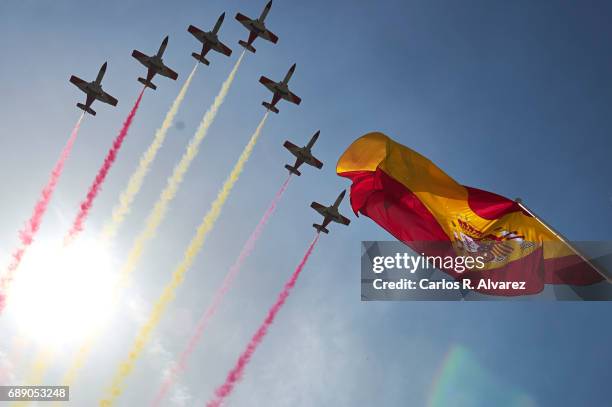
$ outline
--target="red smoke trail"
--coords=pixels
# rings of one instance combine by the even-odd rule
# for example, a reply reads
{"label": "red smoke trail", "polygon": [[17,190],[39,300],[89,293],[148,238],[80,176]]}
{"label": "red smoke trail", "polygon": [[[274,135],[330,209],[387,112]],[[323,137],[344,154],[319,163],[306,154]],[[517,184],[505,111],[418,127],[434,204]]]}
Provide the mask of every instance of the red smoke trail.
{"label": "red smoke trail", "polygon": [[38,230],[63,170],[64,165],[70,154],[77,137],[78,133],[84,114],[82,114],[75,125],[68,140],[63,149],[58,160],[53,169],[47,183],[43,189],[30,218],[23,229],[19,232],[20,242],[20,247],[15,250],[12,255],[12,259],[5,274],[0,280],[0,313],[4,310],[6,299],[6,292],[9,285],[12,281],[16,272],[27,249],[31,244]]}
{"label": "red smoke trail", "polygon": [[223,299],[231,287],[244,263],[254,249],[257,242],[261,236],[268,221],[274,212],[288,186],[291,176],[290,174],[277,192],[261,219],[243,247],[238,257],[226,275],[221,286],[215,294],[211,303],[198,322],[196,328],[185,349],[181,354],[177,363],[161,386],[155,399],[151,405],[155,407],[160,406],[177,377],[186,369],[188,361],[205,330],[210,320],[216,312]]}
{"label": "red smoke trail", "polygon": [[236,384],[242,377],[245,369],[256,350],[263,340],[269,328],[290,294],[296,283],[298,278],[314,248],[320,236],[319,233],[317,233],[301,261],[277,298],[276,302],[270,309],[266,318],[262,324],[251,339],[243,353],[242,353],[233,369],[228,373],[225,383],[217,388],[215,392],[215,397],[207,403],[207,407],[219,407],[222,403],[232,392]]}
{"label": "red smoke trail", "polygon": [[80,205],[79,211],[64,243],[67,244],[75,238],[77,234],[83,230],[83,224],[87,217],[95,199],[97,196],[103,184],[108,173],[115,161],[123,142],[127,135],[144,93],[145,88],[142,89],[134,105],[128,115],[118,135],[115,139],[104,160],[104,161],[88,191],[86,198]]}

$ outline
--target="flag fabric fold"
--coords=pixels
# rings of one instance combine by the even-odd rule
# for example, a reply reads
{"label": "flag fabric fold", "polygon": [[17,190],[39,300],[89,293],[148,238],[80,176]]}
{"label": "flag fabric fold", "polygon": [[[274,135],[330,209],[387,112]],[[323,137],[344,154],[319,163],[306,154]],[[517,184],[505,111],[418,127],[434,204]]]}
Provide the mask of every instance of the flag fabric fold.
{"label": "flag fabric fold", "polygon": [[338,160],[337,174],[351,180],[351,205],[355,213],[369,217],[399,240],[418,252],[427,255],[481,256],[485,258],[485,267],[459,273],[452,269],[443,271],[459,279],[479,280],[484,278],[501,282],[525,281],[525,289],[510,290],[487,287],[477,291],[495,295],[522,295],[539,293],[548,284],[590,285],[602,281],[603,277],[565,243],[535,218],[521,208],[517,202],[493,193],[461,185],[425,157],[381,133],[375,132],[364,135],[351,144]]}

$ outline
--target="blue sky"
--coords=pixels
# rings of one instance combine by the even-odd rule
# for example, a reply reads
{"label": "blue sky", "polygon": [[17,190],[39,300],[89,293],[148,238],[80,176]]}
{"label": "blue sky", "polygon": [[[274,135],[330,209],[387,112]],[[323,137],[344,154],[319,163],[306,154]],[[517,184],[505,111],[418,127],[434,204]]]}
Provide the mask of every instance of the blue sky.
{"label": "blue sky", "polygon": [[[298,63],[290,88],[304,100],[300,106],[279,103],[280,113],[269,118],[262,137],[211,236],[155,336],[168,354],[175,355],[285,176],[284,164],[292,159],[281,145],[286,138],[302,146],[317,129],[322,131],[314,152],[326,164],[321,172],[308,167],[291,185],[263,238],[207,334],[181,383],[193,406],[204,402],[223,378],[305,250],[318,217],[309,207],[310,201],[331,202],[348,183],[334,174],[336,159],[353,140],[369,131],[382,131],[430,158],[459,182],[511,197],[516,196],[572,240],[605,240],[611,238],[612,212],[611,150],[612,60],[609,44],[612,6],[607,2],[532,1],[277,1],[266,23],[281,38],[276,46],[258,39],[256,55],[247,54],[227,98],[157,237],[149,246],[127,296],[153,302],[264,111],[260,103],[271,95],[256,81],[262,74],[279,81],[293,62]],[[231,405],[318,406],[427,405],[447,355],[458,346],[469,351],[472,366],[456,373],[489,372],[499,392],[482,392],[479,373],[456,387],[472,405],[552,406],[603,405],[608,403],[607,387],[612,375],[601,363],[610,356],[606,303],[361,303],[359,295],[360,241],[392,238],[367,218],[356,219],[345,202],[342,210],[353,219],[349,229],[332,225],[331,235],[323,237],[294,292],[232,398]],[[109,61],[103,88],[120,99],[117,109],[96,102],[97,117],[86,119],[44,223],[39,241],[61,238],[139,90],[136,80],[145,70],[130,55],[133,48],[153,54],[166,34],[171,37],[164,61],[179,73],[178,82],[156,77],[157,91],[146,93],[125,145],[91,213],[87,233],[93,235],[109,217],[113,204],[194,63],[190,54],[201,46],[185,29],[190,23],[208,31],[222,11],[228,12],[220,36],[235,51],[231,58],[212,53],[210,67],[200,67],[177,119],[185,128],[173,128],[114,247],[113,255],[120,264],[174,165],[239,54],[237,42],[248,34],[232,17],[238,11],[256,18],[265,2],[239,1],[9,1],[0,2],[0,93],[3,102],[0,111],[0,183],[3,187],[0,224],[0,249],[9,253],[79,113],[74,105],[84,97],[67,79],[74,74],[91,81],[104,61]],[[125,310],[114,319],[80,381],[72,388],[75,406],[97,401],[135,335],[137,326]],[[158,346],[139,362],[119,405],[142,405],[150,400],[165,363]],[[57,383],[70,353],[66,349],[44,383]],[[4,350],[9,353],[14,324],[0,320]],[[507,391],[520,399],[501,396]],[[18,365],[17,378],[26,369]]]}

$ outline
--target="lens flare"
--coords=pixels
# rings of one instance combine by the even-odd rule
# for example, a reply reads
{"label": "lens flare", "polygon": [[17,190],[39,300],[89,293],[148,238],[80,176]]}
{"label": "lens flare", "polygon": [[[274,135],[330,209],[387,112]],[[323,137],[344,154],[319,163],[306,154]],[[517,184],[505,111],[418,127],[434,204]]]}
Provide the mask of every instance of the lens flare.
{"label": "lens flare", "polygon": [[7,310],[23,334],[40,346],[51,347],[70,345],[81,340],[92,325],[108,315],[109,295],[112,288],[113,269],[110,255],[103,246],[89,239],[81,239],[73,245],[64,248],[60,245],[43,242],[36,246],[22,264],[22,278],[15,282],[12,292],[12,300]]}

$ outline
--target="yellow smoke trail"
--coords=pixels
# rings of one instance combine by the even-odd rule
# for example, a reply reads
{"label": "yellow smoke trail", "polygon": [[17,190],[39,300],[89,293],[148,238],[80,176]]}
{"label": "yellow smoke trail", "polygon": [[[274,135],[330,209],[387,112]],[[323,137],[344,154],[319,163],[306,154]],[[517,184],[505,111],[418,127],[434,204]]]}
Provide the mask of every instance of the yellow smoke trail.
{"label": "yellow smoke trail", "polygon": [[37,356],[35,358],[29,373],[27,377],[26,382],[31,385],[40,385],[43,378],[51,361],[53,354],[50,350],[43,349],[39,351]]}
{"label": "yellow smoke trail", "polygon": [[100,401],[100,406],[106,407],[112,406],[122,392],[123,382],[131,373],[138,358],[145,348],[146,344],[150,337],[152,332],[159,322],[166,308],[175,296],[176,291],[182,282],[186,273],[190,268],[219,216],[225,203],[244,168],[260,135],[269,113],[266,113],[244,149],[226,181],[203,219],[185,252],[182,261],[173,272],[171,280],[164,288],[163,292],[154,305],[146,323],[142,326],[127,357],[119,366],[112,381],[111,387],[107,391],[106,398]]}
{"label": "yellow smoke trail", "polygon": [[157,230],[164,218],[170,203],[174,198],[182,181],[192,162],[198,153],[200,144],[205,137],[209,128],[213,122],[217,113],[225,98],[234,79],[238,68],[244,56],[244,51],[236,63],[229,76],[223,84],[219,93],[216,97],[212,105],[206,113],[200,125],[182,157],[180,161],[174,169],[173,173],[167,182],[166,186],[148,217],[144,229],[137,237],[129,253],[128,258],[122,269],[119,278],[119,289],[123,287],[127,282],[131,274],[136,267],[143,253],[146,243],[150,240],[155,237]]}
{"label": "yellow smoke trail", "polygon": [[[243,51],[221,88],[212,105],[205,114],[200,125],[188,146],[180,161],[175,168],[153,209],[147,218],[145,227],[136,239],[129,253],[128,258],[121,271],[113,293],[113,303],[117,303],[119,295],[142,256],[146,243],[153,238],[166,213],[168,207],[175,195],[191,163],[199,151],[199,147],[225,98],[234,79],[245,53]],[[84,365],[94,343],[94,338],[100,335],[100,326],[79,349],[63,379],[62,384],[70,386],[74,382],[79,371]]]}
{"label": "yellow smoke trail", "polygon": [[160,128],[156,131],[154,139],[140,159],[138,167],[131,176],[125,190],[121,193],[118,204],[113,209],[111,220],[104,227],[102,233],[102,239],[107,242],[111,241],[115,237],[118,230],[125,218],[129,213],[134,199],[140,190],[144,179],[148,172],[151,165],[155,159],[158,152],[162,146],[184,99],[199,64],[197,63],[184,83],[166,115]]}
{"label": "yellow smoke trail", "polygon": [[[45,375],[54,357],[54,353],[48,349],[44,349],[39,351],[34,360],[29,370],[29,372],[25,380],[26,385],[34,386],[37,385],[41,385]],[[28,401],[10,403],[10,407],[26,407],[31,403]]]}

